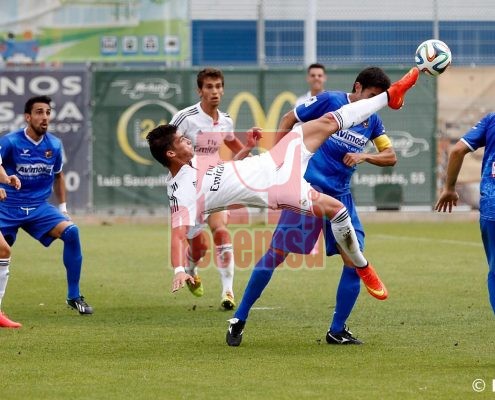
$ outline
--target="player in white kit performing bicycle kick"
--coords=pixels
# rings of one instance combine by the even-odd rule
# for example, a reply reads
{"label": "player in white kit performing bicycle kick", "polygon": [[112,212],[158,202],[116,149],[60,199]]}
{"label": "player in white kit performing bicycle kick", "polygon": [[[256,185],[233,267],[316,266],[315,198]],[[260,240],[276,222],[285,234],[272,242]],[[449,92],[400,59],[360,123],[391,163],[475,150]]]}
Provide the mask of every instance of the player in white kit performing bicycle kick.
{"label": "player in white kit performing bicycle kick", "polygon": [[[169,171],[167,186],[170,201],[172,229],[171,242],[171,261],[174,272],[172,291],[177,291],[194,278],[185,272],[187,245],[187,235],[203,229],[206,215],[224,209],[248,206],[277,209],[287,209],[329,219],[335,237],[339,245],[350,258],[369,293],[380,300],[386,299],[389,293],[370,263],[365,258],[359,248],[359,244],[347,210],[341,202],[312,188],[303,178],[309,159],[329,136],[339,130],[352,127],[387,105],[394,110],[402,107],[405,93],[417,82],[419,72],[415,66],[403,78],[396,82],[386,91],[374,97],[348,104],[336,111],[305,123],[288,134],[268,152],[241,160],[225,162],[215,158],[197,165],[192,165],[194,150],[190,140],[173,125],[160,125],[146,136],[153,157]],[[243,326],[228,330],[234,339],[241,338]],[[251,132],[251,140],[256,133]]]}

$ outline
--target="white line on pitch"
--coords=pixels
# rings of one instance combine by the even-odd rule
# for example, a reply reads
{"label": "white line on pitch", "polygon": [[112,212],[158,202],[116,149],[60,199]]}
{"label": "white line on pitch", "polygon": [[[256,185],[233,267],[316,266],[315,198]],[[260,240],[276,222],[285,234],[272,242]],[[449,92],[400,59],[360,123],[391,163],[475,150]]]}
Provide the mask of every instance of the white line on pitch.
{"label": "white line on pitch", "polygon": [[269,310],[280,309],[283,307],[253,307],[250,309],[255,310]]}
{"label": "white line on pitch", "polygon": [[445,239],[425,238],[417,237],[401,236],[397,236],[378,234],[370,235],[370,238],[387,239],[414,241],[432,242],[446,244],[452,244],[468,246],[477,247],[483,247],[482,243],[478,242],[465,241]]}

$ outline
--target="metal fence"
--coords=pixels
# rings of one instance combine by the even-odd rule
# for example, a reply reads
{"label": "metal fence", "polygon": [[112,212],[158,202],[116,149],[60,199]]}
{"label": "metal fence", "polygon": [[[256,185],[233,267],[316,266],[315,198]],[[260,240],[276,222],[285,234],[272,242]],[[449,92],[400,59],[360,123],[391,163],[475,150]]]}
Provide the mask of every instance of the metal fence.
{"label": "metal fence", "polygon": [[468,2],[453,0],[380,1],[352,0],[338,3],[319,0],[298,1],[294,0],[242,0],[234,3],[222,0],[210,2],[191,0],[192,40],[192,59],[194,65],[213,64],[221,65],[300,66],[316,61],[330,65],[359,65],[377,63],[381,64],[408,65],[413,62],[415,50],[419,43],[430,38],[439,38],[447,42],[455,55],[454,60],[455,65],[495,65],[495,2],[486,0],[475,0]]}

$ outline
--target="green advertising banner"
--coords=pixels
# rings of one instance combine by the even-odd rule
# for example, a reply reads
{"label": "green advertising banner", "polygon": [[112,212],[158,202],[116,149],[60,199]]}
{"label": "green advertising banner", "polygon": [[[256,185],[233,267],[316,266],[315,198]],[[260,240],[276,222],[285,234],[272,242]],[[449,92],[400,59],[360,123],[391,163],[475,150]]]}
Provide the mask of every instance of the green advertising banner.
{"label": "green advertising banner", "polygon": [[[404,108],[398,111],[384,109],[379,113],[383,120],[387,132],[397,153],[398,161],[395,167],[381,168],[366,163],[360,164],[353,177],[352,187],[354,198],[359,206],[375,206],[382,209],[395,209],[405,206],[420,206],[431,205],[434,201],[436,183],[435,179],[436,151],[436,117],[437,111],[436,88],[437,80],[422,74],[418,83],[408,94]],[[232,71],[225,71],[226,88],[222,108],[228,111],[234,119],[237,131],[243,131],[254,125],[263,127],[266,133],[262,144],[268,147],[272,144],[270,133],[276,129],[279,119],[293,104],[297,96],[306,92],[305,71],[283,70],[245,71],[237,69]],[[327,71],[327,90],[351,91],[360,69],[339,69]],[[399,79],[407,70],[404,69],[385,69],[392,81]]]}
{"label": "green advertising banner", "polygon": [[[152,160],[145,139],[146,133],[158,124],[169,121],[176,111],[199,101],[196,89],[196,70],[135,70],[95,69],[93,73],[94,195],[95,208],[122,207],[152,208],[166,205],[165,182],[166,171]],[[395,167],[381,168],[366,163],[360,164],[354,176],[352,186],[357,204],[361,206],[374,206],[384,209],[395,209],[405,206],[418,206],[431,205],[434,196],[436,107],[436,81],[422,76],[415,88],[408,94],[406,106],[401,111],[383,110],[380,114],[398,155],[398,162]],[[297,97],[306,91],[305,72],[301,70],[225,70],[225,92],[220,109],[232,115],[239,136],[252,126],[259,126],[265,129],[261,147],[267,149],[273,145],[274,133],[283,114],[292,108]],[[327,87],[335,90],[350,91],[359,70],[330,70]],[[388,71],[393,81],[403,74],[404,70]]]}
{"label": "green advertising banner", "polygon": [[187,85],[184,81],[184,74],[178,72],[148,71],[101,71],[95,70],[93,76],[93,133],[94,137],[93,154],[94,163],[93,200],[95,208],[124,207],[148,207],[167,204],[165,185],[166,170],[152,160],[145,138],[147,133],[157,125],[168,122],[177,110],[176,104],[181,104],[184,90]]}

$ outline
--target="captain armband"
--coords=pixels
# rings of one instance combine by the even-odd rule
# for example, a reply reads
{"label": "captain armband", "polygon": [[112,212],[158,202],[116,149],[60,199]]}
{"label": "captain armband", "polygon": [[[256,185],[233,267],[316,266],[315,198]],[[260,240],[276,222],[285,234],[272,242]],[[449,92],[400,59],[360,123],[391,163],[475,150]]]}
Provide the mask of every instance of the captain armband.
{"label": "captain armband", "polygon": [[392,143],[390,139],[387,135],[383,134],[374,139],[373,142],[378,152],[379,151],[380,152],[388,148],[392,147]]}

